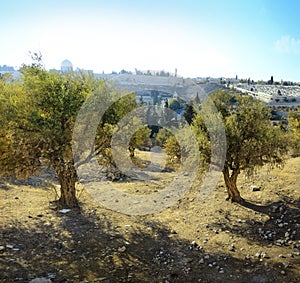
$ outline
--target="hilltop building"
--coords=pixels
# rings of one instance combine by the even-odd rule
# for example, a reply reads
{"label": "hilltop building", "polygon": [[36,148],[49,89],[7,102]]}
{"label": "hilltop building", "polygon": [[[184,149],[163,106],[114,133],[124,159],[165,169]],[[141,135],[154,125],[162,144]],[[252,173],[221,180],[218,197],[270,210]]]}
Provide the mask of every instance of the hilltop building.
{"label": "hilltop building", "polygon": [[73,70],[73,66],[71,62],[72,61],[70,61],[66,59],[67,60],[62,61],[61,66],[61,71],[64,72],[72,71]]}
{"label": "hilltop building", "polygon": [[4,74],[9,73],[10,73],[14,79],[19,79],[20,75],[20,72],[14,69],[14,67],[5,65],[1,66],[0,64],[0,79]]}

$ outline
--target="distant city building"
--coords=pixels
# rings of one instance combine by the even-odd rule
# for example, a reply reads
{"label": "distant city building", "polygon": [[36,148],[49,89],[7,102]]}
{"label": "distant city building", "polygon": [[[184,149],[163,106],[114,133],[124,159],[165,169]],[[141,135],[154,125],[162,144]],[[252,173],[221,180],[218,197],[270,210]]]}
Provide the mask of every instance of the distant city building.
{"label": "distant city building", "polygon": [[264,102],[269,106],[280,107],[286,106],[287,107],[298,107],[300,104],[300,87],[297,85],[286,86],[282,85],[274,85],[270,84],[271,80],[266,83],[262,84],[252,84],[250,85],[246,83],[240,83],[234,84],[228,87],[232,87],[238,91],[245,93],[259,99]]}
{"label": "distant city building", "polygon": [[89,69],[91,70],[82,69],[77,67],[75,71],[76,72],[80,72],[88,74],[93,74],[93,70]]}
{"label": "distant city building", "polygon": [[14,70],[15,72],[14,67],[5,65],[1,66],[0,67],[0,71],[5,72],[14,72]]}
{"label": "distant city building", "polygon": [[73,66],[71,62],[70,61],[66,59],[67,60],[62,61],[61,66],[61,71],[64,72],[72,71],[73,70]]}
{"label": "distant city building", "polygon": [[14,69],[14,67],[5,65],[1,66],[0,64],[0,79],[4,74],[8,73],[15,79],[19,79],[20,77],[20,72]]}

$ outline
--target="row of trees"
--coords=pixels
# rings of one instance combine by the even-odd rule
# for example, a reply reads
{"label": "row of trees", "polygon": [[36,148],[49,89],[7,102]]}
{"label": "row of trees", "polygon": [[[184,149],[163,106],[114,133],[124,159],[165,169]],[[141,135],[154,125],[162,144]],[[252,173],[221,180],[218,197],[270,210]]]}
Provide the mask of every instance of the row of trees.
{"label": "row of trees", "polygon": [[[111,151],[111,138],[120,121],[137,106],[135,94],[129,94],[118,100],[114,100],[117,94],[110,84],[103,80],[97,80],[91,75],[77,72],[61,73],[46,71],[39,60],[30,66],[25,65],[21,68],[22,78],[18,82],[6,76],[0,80],[0,176],[15,176],[25,178],[40,171],[42,165],[48,166],[55,170],[61,187],[61,192],[59,202],[61,206],[68,207],[78,206],[75,190],[75,185],[78,179],[72,149],[72,142],[73,130],[76,118],[82,105],[93,93],[97,93],[101,101],[106,101],[108,106],[98,126],[95,141],[95,150],[86,156],[86,162],[96,154],[99,162],[104,166],[116,168]],[[226,157],[223,173],[229,198],[240,203],[242,199],[236,185],[237,178],[243,169],[250,174],[258,167],[267,163],[274,164],[282,164],[289,144],[293,144],[295,149],[299,150],[299,115],[295,113],[291,119],[293,141],[288,143],[287,135],[280,128],[270,127],[270,114],[269,109],[259,102],[249,96],[245,96],[230,94],[223,91],[219,91],[211,96],[223,122],[226,134]],[[194,131],[198,141],[201,158],[200,169],[210,164],[211,155],[211,137],[214,133],[213,125],[208,131],[203,119],[204,115],[211,115],[203,108],[189,106],[188,121]],[[161,129],[155,140],[166,149],[171,161],[175,160],[179,165],[182,151],[174,136],[165,130]],[[146,126],[135,133],[131,133],[129,148],[132,157],[135,148],[149,142],[150,131]]]}
{"label": "row of trees", "polygon": [[143,71],[136,69],[135,70],[135,74],[138,75],[155,76],[166,77],[175,76],[176,78],[177,74],[177,70],[175,70],[175,75],[174,75],[169,72],[165,72],[164,70],[158,71],[146,70],[148,71]]}
{"label": "row of trees", "polygon": [[[26,178],[41,171],[42,165],[54,169],[61,187],[59,204],[64,207],[78,206],[76,195],[75,185],[78,179],[73,156],[72,147],[73,130],[76,118],[81,107],[86,99],[95,93],[104,101],[111,105],[107,110],[98,126],[95,141],[95,149],[92,153],[97,155],[100,163],[104,166],[115,166],[110,149],[110,141],[114,130],[119,120],[136,107],[136,99],[134,94],[125,95],[116,103],[110,103],[116,94],[108,82],[101,80],[96,80],[92,75],[78,72],[67,72],[61,73],[45,71],[39,57],[36,62],[29,66],[24,65],[21,69],[22,79],[17,82],[8,76],[3,77],[0,81],[0,176],[14,176],[18,178]],[[133,148],[140,141],[141,137],[137,136],[130,143]],[[88,155],[86,161],[94,156]]]}

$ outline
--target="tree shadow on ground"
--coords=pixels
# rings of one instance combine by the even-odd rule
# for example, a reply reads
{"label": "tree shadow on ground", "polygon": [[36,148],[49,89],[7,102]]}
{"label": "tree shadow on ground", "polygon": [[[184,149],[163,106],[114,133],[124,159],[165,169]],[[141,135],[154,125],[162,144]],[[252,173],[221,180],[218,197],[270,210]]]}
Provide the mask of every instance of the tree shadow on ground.
{"label": "tree shadow on ground", "polygon": [[[257,260],[241,260],[226,254],[218,254],[212,251],[206,251],[195,243],[179,237],[176,231],[170,230],[158,222],[154,221],[148,222],[142,217],[135,217],[135,220],[128,225],[119,225],[113,224],[109,216],[98,214],[96,210],[83,211],[73,210],[65,214],[58,211],[48,210],[43,217],[30,218],[26,221],[20,222],[16,221],[1,228],[0,249],[0,282],[28,282],[31,278],[42,277],[50,278],[54,282],[152,282],[192,283],[197,282],[270,282],[292,282],[297,277],[291,270],[288,276],[280,274],[280,270],[275,266],[269,266],[267,273],[265,265]],[[133,219],[128,216],[128,221]]]}
{"label": "tree shadow on ground", "polygon": [[54,170],[50,170],[52,169],[46,167],[42,167],[38,174],[34,176],[30,176],[27,178],[22,179],[18,178],[14,175],[8,177],[4,177],[0,178],[0,189],[10,190],[13,186],[30,186],[36,188],[40,188],[47,189],[49,188],[49,184],[53,183],[54,184],[58,184],[57,177],[57,175]]}
{"label": "tree shadow on ground", "polygon": [[254,242],[261,246],[269,247],[272,246],[276,246],[289,248],[291,252],[291,259],[290,259],[294,266],[298,266],[300,262],[299,254],[300,248],[300,235],[299,231],[300,225],[300,199],[296,200],[286,197],[282,197],[282,200],[275,202],[271,202],[265,206],[258,203],[251,202],[244,200],[241,204],[236,204],[253,211],[257,214],[263,214],[268,216],[268,220],[262,221],[252,219],[240,220],[238,222],[234,219],[227,215],[225,218],[218,222],[212,224],[212,227],[217,227],[220,229],[228,231],[233,234],[243,237],[249,240],[249,242]]}
{"label": "tree shadow on ground", "polygon": [[[266,230],[266,233],[260,232],[260,237],[265,240],[273,242],[278,240],[278,243],[287,243],[290,241],[296,241],[300,240],[299,225],[300,227],[300,199],[296,200],[287,197],[283,197],[281,201],[270,203],[266,205],[261,205],[251,202],[247,201],[243,201],[241,205],[246,208],[262,214],[268,215],[269,219],[267,222],[261,223],[263,227],[263,230]],[[249,225],[250,230],[253,225]],[[273,230],[277,233],[272,233]],[[271,233],[267,233],[268,230]]]}

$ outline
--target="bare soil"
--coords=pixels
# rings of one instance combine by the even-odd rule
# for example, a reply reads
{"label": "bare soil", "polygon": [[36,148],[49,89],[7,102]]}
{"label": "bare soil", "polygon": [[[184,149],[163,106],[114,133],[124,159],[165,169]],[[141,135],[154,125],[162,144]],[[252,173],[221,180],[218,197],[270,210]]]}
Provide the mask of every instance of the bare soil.
{"label": "bare soil", "polygon": [[[19,183],[2,183],[0,190],[0,282],[28,282],[34,278],[43,277],[55,282],[158,282],[162,283],[189,282],[240,282],[255,283],[278,282],[300,282],[300,165],[300,158],[290,158],[283,169],[262,170],[249,180],[242,175],[239,179],[239,187],[246,202],[242,205],[225,201],[226,193],[222,179],[214,191],[204,200],[199,199],[199,184],[195,184],[177,203],[159,213],[143,216],[130,216],[107,209],[91,198],[82,185],[78,185],[78,195],[80,202],[80,208],[64,213],[56,208],[51,201],[57,198],[56,190],[43,182]],[[175,176],[176,172],[158,172],[155,179],[142,181],[130,180],[114,183],[120,190],[141,194],[147,194],[159,189]]]}

